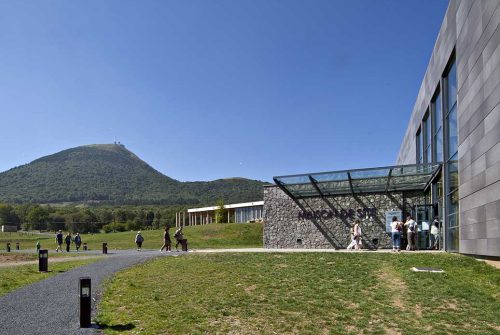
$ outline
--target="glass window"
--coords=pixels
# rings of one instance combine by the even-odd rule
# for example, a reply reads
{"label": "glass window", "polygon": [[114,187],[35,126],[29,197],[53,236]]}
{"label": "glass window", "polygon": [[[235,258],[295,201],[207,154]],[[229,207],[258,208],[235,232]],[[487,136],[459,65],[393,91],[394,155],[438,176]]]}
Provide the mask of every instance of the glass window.
{"label": "glass window", "polygon": [[456,70],[455,61],[450,68],[448,73],[447,76],[446,81],[448,97],[448,110],[451,110],[455,105],[457,101],[457,85]]}
{"label": "glass window", "polygon": [[433,118],[434,128],[434,140],[433,144],[434,156],[436,162],[443,162],[443,135],[442,118],[441,95],[438,93],[436,97],[433,101],[431,105],[431,110]]}
{"label": "glass window", "polygon": [[441,100],[441,96],[442,95],[438,94],[432,103],[434,114],[434,123],[436,131],[442,127],[442,115]]}
{"label": "glass window", "polygon": [[450,112],[447,117],[448,125],[448,134],[449,132],[448,141],[448,157],[450,157],[454,155],[458,150],[458,143],[457,120],[457,110],[455,106]]}
{"label": "glass window", "polygon": [[[449,195],[449,200],[450,198],[449,205],[449,216],[458,214],[459,202],[458,191],[455,191]],[[451,227],[457,225],[457,223],[455,219],[452,223],[450,220],[449,225]]]}
{"label": "glass window", "polygon": [[449,183],[449,190],[450,192],[455,190],[458,189],[459,185],[458,178],[458,164],[457,155],[456,153],[448,163]]}
{"label": "glass window", "polygon": [[459,251],[459,228],[457,227],[453,227],[455,228],[449,228],[448,231],[448,240],[447,242],[449,251]]}
{"label": "glass window", "polygon": [[442,130],[440,127],[439,132],[436,133],[435,138],[435,156],[436,162],[442,162],[443,160],[443,139]]}
{"label": "glass window", "polygon": [[422,140],[423,144],[424,147],[423,152],[424,163],[428,163],[432,162],[431,141],[432,133],[430,119],[427,113],[425,117],[424,116],[423,124],[422,128],[424,133],[422,136]]}
{"label": "glass window", "polygon": [[417,161],[416,163],[418,164],[423,163],[423,138],[422,138],[420,129],[419,129],[416,136],[416,146],[417,158],[416,156]]}
{"label": "glass window", "polygon": [[446,182],[447,224],[447,249],[451,251],[458,251],[459,247],[459,184],[458,163],[457,161],[458,153],[457,106],[457,86],[455,62],[452,63],[446,76],[443,81],[446,86],[445,88],[447,93],[444,115],[446,115],[445,119],[447,131],[445,137],[445,143],[447,147],[446,158],[447,171]]}

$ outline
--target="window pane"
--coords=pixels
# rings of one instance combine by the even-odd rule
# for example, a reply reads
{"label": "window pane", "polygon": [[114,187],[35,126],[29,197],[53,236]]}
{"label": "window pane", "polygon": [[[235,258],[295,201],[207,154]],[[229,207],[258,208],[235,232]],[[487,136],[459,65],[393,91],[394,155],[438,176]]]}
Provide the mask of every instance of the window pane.
{"label": "window pane", "polygon": [[456,160],[457,156],[458,155],[455,155],[452,160],[450,160],[448,164],[449,180],[449,192],[453,191],[457,189],[458,189],[459,184],[458,171],[458,161]]}
{"label": "window pane", "polygon": [[441,98],[440,93],[436,98],[433,103],[433,109],[434,123],[436,131],[442,127],[442,113],[441,102]]}
{"label": "window pane", "polygon": [[451,251],[458,251],[459,249],[459,228],[457,227],[453,228],[448,229],[448,238],[447,242],[448,250]]}
{"label": "window pane", "polygon": [[448,110],[451,110],[455,104],[457,100],[457,89],[456,70],[455,63],[453,63],[452,67],[451,67],[447,77],[447,81],[448,103]]}
{"label": "window pane", "polygon": [[431,145],[432,132],[430,118],[426,117],[425,121],[424,119],[424,123],[425,141],[426,141],[425,146],[427,147]]}
{"label": "window pane", "polygon": [[422,163],[423,161],[423,147],[422,138],[420,130],[419,130],[416,137],[416,151],[417,155],[416,160],[417,158],[417,164]]}
{"label": "window pane", "polygon": [[457,124],[457,111],[455,106],[450,112],[447,117],[449,133],[448,144],[448,157],[450,157],[454,155],[458,150],[458,145]]}
{"label": "window pane", "polygon": [[459,194],[457,189],[456,191],[450,194],[449,197],[449,212],[448,210],[449,215],[458,213],[459,203]]}
{"label": "window pane", "polygon": [[440,128],[436,135],[435,141],[436,159],[437,162],[442,162],[443,160],[443,141],[442,128]]}

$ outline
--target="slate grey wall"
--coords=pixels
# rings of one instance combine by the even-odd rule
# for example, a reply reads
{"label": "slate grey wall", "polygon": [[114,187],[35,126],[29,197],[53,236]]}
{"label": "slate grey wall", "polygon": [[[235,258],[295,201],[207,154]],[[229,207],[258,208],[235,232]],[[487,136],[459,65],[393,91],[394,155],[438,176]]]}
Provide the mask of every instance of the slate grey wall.
{"label": "slate grey wall", "polygon": [[455,47],[456,55],[458,90],[458,98],[457,109],[458,113],[460,225],[460,253],[500,257],[500,65],[500,0],[451,0],[435,45],[425,76],[423,80],[397,160],[397,164],[410,164],[416,161],[415,135],[436,88]]}
{"label": "slate grey wall", "polygon": [[[264,227],[263,242],[265,248],[307,248],[344,249],[350,242],[350,228],[355,219],[359,218],[362,222],[362,227],[364,248],[392,248],[390,234],[386,232],[385,211],[394,209],[401,210],[405,213],[409,213],[414,205],[424,203],[423,193],[411,193],[375,194],[354,196],[346,195],[333,197],[300,199],[298,203],[294,201],[277,186],[264,188]],[[376,246],[373,239],[378,239]],[[305,211],[308,215],[303,215]]]}

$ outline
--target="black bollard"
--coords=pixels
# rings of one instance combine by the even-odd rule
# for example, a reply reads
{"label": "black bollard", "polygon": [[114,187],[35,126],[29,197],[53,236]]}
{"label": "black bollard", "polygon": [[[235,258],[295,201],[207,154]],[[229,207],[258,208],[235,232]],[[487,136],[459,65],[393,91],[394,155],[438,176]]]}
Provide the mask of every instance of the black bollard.
{"label": "black bollard", "polygon": [[7,243],[6,246],[6,251],[9,252],[11,251],[11,247],[10,243]]}
{"label": "black bollard", "polygon": [[48,250],[44,249],[40,249],[39,252],[39,272],[47,272],[48,270]]}
{"label": "black bollard", "polygon": [[108,250],[107,245],[107,243],[103,243],[102,246],[102,252],[103,254],[107,254],[107,248]]}
{"label": "black bollard", "polygon": [[80,328],[86,328],[90,327],[91,323],[91,277],[80,277],[79,282],[80,307]]}
{"label": "black bollard", "polygon": [[188,248],[187,239],[182,239],[184,240],[181,240],[182,251],[188,251]]}
{"label": "black bollard", "polygon": [[20,250],[20,243],[18,242],[16,242],[16,250]]}

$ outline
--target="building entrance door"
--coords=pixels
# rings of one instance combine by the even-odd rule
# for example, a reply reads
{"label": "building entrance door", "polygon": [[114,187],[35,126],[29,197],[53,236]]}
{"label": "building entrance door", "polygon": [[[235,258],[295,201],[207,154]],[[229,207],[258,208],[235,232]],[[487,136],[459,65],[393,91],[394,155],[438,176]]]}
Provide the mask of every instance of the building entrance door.
{"label": "building entrance door", "polygon": [[418,226],[417,243],[417,249],[424,250],[431,248],[431,242],[430,231],[432,223],[434,216],[434,206],[429,204],[425,204],[423,205],[416,205],[414,215],[416,222]]}

